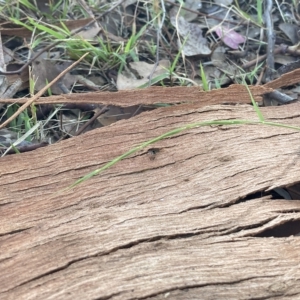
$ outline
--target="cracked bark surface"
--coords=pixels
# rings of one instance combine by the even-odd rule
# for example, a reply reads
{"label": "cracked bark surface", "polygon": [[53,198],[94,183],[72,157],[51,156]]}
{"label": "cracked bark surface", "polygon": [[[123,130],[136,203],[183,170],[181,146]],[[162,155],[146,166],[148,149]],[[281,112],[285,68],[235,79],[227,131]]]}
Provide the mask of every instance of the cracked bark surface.
{"label": "cracked bark surface", "polygon": [[[159,109],[114,124],[30,153],[1,158],[0,227],[0,299],[226,299],[246,299],[261,298],[299,299],[300,259],[300,239],[289,234],[300,224],[300,201],[272,200],[269,196],[243,201],[246,196],[277,187],[290,185],[300,181],[300,133],[290,129],[256,125],[198,127],[161,141],[125,159],[103,173],[90,179],[69,191],[53,196],[57,192],[72,184],[75,180],[146,140],[188,123],[217,119],[258,119],[250,105],[217,105],[202,108],[200,103]],[[300,103],[285,106],[262,108],[265,118],[274,122],[300,126]],[[153,160],[148,150],[153,147],[159,149]]]}
{"label": "cracked bark surface", "polygon": [[[209,91],[202,91],[197,87],[180,87],[180,86],[164,88],[160,87],[152,87],[145,89],[127,90],[123,90],[116,92],[91,92],[82,94],[78,93],[58,95],[40,98],[35,101],[36,104],[77,103],[90,103],[106,105],[112,105],[125,107],[143,104],[146,105],[160,103],[170,103],[174,104],[179,103],[201,103],[202,106],[215,104],[232,103],[251,103],[247,89],[242,85],[234,84],[224,89],[220,89]],[[275,80],[274,80],[271,87],[267,86],[251,86],[250,89],[253,96],[254,96],[257,102],[262,100],[261,96],[274,90],[272,89],[277,87]],[[24,104],[29,100],[25,98],[20,98],[18,99],[0,99],[0,103],[10,104],[11,103],[17,103]],[[287,83],[291,84],[291,80]]]}

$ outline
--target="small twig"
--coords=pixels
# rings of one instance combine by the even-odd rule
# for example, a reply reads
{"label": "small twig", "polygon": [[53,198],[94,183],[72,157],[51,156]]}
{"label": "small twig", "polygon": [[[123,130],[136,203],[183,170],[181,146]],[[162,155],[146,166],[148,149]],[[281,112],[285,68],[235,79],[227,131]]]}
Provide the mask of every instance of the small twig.
{"label": "small twig", "polygon": [[5,72],[6,70],[6,68],[4,56],[2,44],[1,33],[0,31],[0,75],[2,70],[3,71]]}
{"label": "small twig", "polygon": [[[29,145],[23,146],[22,147],[18,146],[15,147],[20,153],[32,151],[42,147],[48,146],[48,143],[46,142],[41,142],[41,143]],[[7,154],[16,154],[16,151],[14,149],[10,149],[10,150],[5,153]],[[4,152],[7,148],[0,148],[0,152],[2,151]]]}
{"label": "small twig", "polygon": [[[293,56],[300,56],[300,52],[297,48],[296,46],[288,46],[284,44],[281,44],[274,49],[273,54],[274,55],[278,54],[282,54],[284,55],[289,54]],[[267,54],[263,54],[265,55],[262,55],[253,60],[243,64],[241,68],[246,69],[253,66],[266,59],[267,58]]]}
{"label": "small twig", "polygon": [[[63,41],[59,40],[49,45],[44,48],[34,56],[27,62],[18,70],[14,71],[1,71],[0,69],[0,75],[8,75],[19,74],[29,65],[35,60],[43,53],[49,50]],[[94,24],[96,21],[105,16],[117,7],[123,2],[126,0],[121,0],[119,1],[109,9],[99,16],[93,20],[92,20],[87,24],[81,27],[74,31],[68,36],[65,38],[70,38],[77,34],[86,28]]]}
{"label": "small twig", "polygon": [[266,29],[267,39],[267,50],[266,65],[267,67],[265,77],[266,82],[270,82],[273,78],[274,72],[275,67],[273,66],[275,65],[274,58],[275,38],[275,33],[273,29],[272,12],[273,1],[271,0],[266,0],[265,3],[265,19],[266,25],[267,31]]}
{"label": "small twig", "polygon": [[285,104],[297,100],[288,95],[283,93],[276,90],[275,90],[272,92],[264,95],[264,96],[272,98],[278,102],[282,104]]}
{"label": "small twig", "polygon": [[266,66],[264,66],[260,74],[259,75],[259,76],[255,85],[257,86],[262,84],[262,80],[264,76],[265,72]]}
{"label": "small twig", "polygon": [[[256,58],[255,59],[243,64],[242,67],[244,69],[250,68],[251,67],[263,61],[267,58],[267,54],[263,54],[265,55],[262,55]],[[277,54],[281,53],[282,51],[282,49],[278,48],[277,47],[274,51],[274,55]]]}
{"label": "small twig", "polygon": [[109,112],[109,108],[106,106],[104,106],[101,110],[94,114],[94,116],[90,119],[80,128],[79,129],[74,135],[74,136],[78,136],[79,135],[93,122],[101,115],[107,112],[108,110]]}
{"label": "small twig", "polygon": [[10,117],[3,123],[0,125],[0,129],[4,127],[8,124],[13,120],[22,112],[28,107],[36,100],[41,96],[56,82],[61,78],[75,66],[86,56],[89,54],[87,53],[85,53],[82,57],[67,68],[54,79],[42,89],[35,95],[31,98],[23,105]]}

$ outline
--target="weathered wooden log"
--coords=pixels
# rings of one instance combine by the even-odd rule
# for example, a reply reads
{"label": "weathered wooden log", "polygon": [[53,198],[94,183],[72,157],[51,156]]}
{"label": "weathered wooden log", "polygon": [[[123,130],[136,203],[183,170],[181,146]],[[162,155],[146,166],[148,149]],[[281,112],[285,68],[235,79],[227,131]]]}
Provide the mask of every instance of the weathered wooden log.
{"label": "weathered wooden log", "polygon": [[[245,125],[198,127],[161,141],[132,155],[102,173],[63,193],[57,193],[71,184],[77,179],[144,141],[188,123],[217,119],[258,119],[250,105],[197,107],[197,105],[182,105],[144,113],[138,116],[32,152],[1,158],[0,223],[0,299],[226,299],[281,298],[296,299],[300,291],[299,279],[300,239],[291,235],[297,232],[300,220],[300,201],[274,200],[269,196],[259,198],[256,193],[300,182],[300,133],[291,129],[258,125]],[[261,110],[267,119],[300,127],[300,103],[286,106],[265,108]]]}
{"label": "weathered wooden log", "polygon": [[[34,102],[37,104],[46,104],[69,103],[76,104],[81,103],[109,105],[112,105],[125,107],[137,105],[147,105],[161,103],[170,103],[174,104],[183,103],[188,103],[201,104],[203,106],[215,104],[232,103],[251,103],[248,91],[243,85],[234,84],[226,88],[218,89],[207,91],[201,91],[199,87],[180,87],[180,86],[164,88],[160,87],[151,87],[146,89],[124,90],[116,92],[93,92],[80,94],[80,93],[65,94],[39,98]],[[256,101],[260,101],[263,95],[273,91],[273,88],[266,86],[249,86],[251,92]],[[23,104],[27,102],[29,98],[21,98],[17,99],[13,98],[11,99],[0,99],[0,103],[10,104],[13,103],[18,103]]]}

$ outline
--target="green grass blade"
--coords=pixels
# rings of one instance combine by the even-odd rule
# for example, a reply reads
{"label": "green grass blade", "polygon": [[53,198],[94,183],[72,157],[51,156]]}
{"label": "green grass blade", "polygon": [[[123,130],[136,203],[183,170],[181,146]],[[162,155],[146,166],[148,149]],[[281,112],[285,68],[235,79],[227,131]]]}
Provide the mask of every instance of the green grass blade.
{"label": "green grass blade", "polygon": [[68,33],[66,32],[61,28],[57,26],[52,25],[51,27],[55,28],[53,29],[52,29],[37,22],[33,19],[32,18],[28,18],[29,22],[30,20],[31,25],[35,26],[38,29],[44,32],[46,32],[57,39],[65,39],[68,35]]}
{"label": "green grass blade", "polygon": [[[169,73],[167,70],[165,73],[157,76],[151,79],[150,84],[151,85],[155,84],[156,83],[167,78],[169,78]],[[149,85],[149,81],[146,82],[148,83],[143,84],[137,88],[147,88]]]}
{"label": "green grass blade", "polygon": [[35,30],[34,29],[34,28],[30,26],[25,23],[22,23],[24,22],[17,20],[19,19],[13,18],[9,18],[10,21],[17,25],[20,25],[31,31]]}
{"label": "green grass blade", "polygon": [[25,6],[31,10],[33,11],[37,11],[37,7],[32,4],[27,0],[19,0],[20,4],[21,4]]}
{"label": "green grass blade", "polygon": [[286,128],[295,130],[300,131],[300,127],[292,126],[279,123],[260,121],[242,120],[237,119],[233,120],[216,120],[192,123],[182,127],[174,129],[143,143],[138,146],[133,148],[109,162],[102,167],[95,170],[82,177],[75,182],[67,188],[62,191],[68,190],[91,178],[92,177],[97,175],[106,170],[115,164],[134,153],[144,148],[161,140],[172,136],[181,133],[182,131],[198,127],[216,125],[233,125],[258,124],[270,126],[274,126]]}
{"label": "green grass blade", "polygon": [[20,151],[15,147],[17,146],[11,145],[11,147],[15,152],[16,154],[20,154]]}
{"label": "green grass blade", "polygon": [[200,75],[202,82],[202,87],[204,91],[208,91],[209,89],[209,87],[206,75],[204,71],[204,69],[202,65],[202,63],[200,63]]}
{"label": "green grass blade", "polygon": [[244,81],[244,84],[248,92],[251,99],[251,101],[256,112],[258,116],[260,121],[263,122],[264,122],[265,119],[264,118],[262,113],[253,97],[251,92],[247,84]]}
{"label": "green grass blade", "polygon": [[256,0],[257,2],[256,9],[257,7],[257,19],[259,24],[262,25],[263,23],[263,0]]}

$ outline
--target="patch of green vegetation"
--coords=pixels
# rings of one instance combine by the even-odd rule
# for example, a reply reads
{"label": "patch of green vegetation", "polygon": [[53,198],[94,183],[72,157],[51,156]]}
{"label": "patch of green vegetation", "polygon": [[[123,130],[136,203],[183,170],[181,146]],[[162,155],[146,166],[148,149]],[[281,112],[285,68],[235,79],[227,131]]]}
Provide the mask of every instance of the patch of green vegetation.
{"label": "patch of green vegetation", "polygon": [[[32,115],[30,117],[29,112],[29,110],[27,109],[20,113],[18,117],[12,120],[9,124],[9,129],[23,135],[23,134],[28,132],[35,126],[37,122],[36,115],[36,109],[34,105],[32,105],[31,108]],[[7,118],[11,117],[19,108],[20,107],[18,104],[14,104],[8,106],[6,114]],[[26,139],[27,141],[31,141],[31,137],[27,135]]]}

